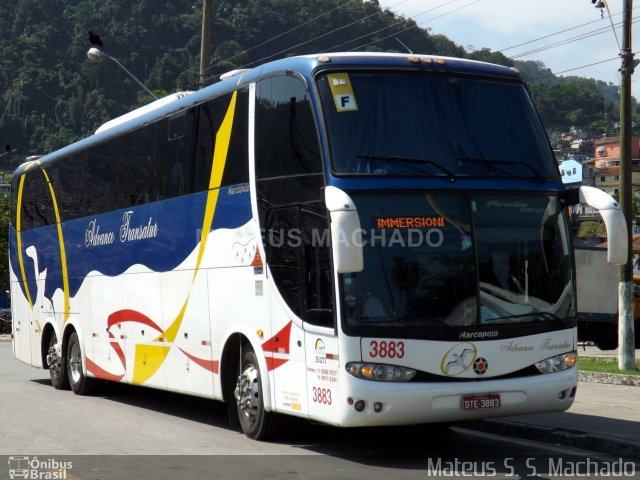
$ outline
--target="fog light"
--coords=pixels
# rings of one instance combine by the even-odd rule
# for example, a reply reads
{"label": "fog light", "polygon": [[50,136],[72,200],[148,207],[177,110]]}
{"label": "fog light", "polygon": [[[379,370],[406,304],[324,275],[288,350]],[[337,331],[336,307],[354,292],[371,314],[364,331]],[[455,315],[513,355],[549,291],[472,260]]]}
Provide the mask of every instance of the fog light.
{"label": "fog light", "polygon": [[365,406],[365,402],[362,400],[358,400],[357,402],[356,400],[354,407],[356,411],[361,412],[364,410]]}
{"label": "fog light", "polygon": [[375,412],[378,413],[382,410],[382,404],[379,402],[375,402],[373,406]]}

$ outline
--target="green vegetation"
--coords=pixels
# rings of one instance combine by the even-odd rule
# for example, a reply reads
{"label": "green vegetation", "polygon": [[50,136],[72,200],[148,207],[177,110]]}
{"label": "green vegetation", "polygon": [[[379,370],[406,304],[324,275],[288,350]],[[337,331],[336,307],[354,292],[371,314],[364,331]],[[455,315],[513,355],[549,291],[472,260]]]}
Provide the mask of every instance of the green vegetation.
{"label": "green vegetation", "polygon": [[[0,159],[0,169],[11,170],[28,155],[45,153],[89,135],[102,123],[152,100],[112,62],[92,63],[86,59],[88,29],[97,32],[105,43],[104,51],[118,60],[153,91],[166,92],[199,88],[196,84],[200,49],[201,1],[176,0],[160,5],[149,0],[51,0],[44,2],[25,0],[4,0],[0,27],[0,145],[11,144],[18,152]],[[544,121],[549,128],[563,130],[575,125],[596,134],[613,131],[617,115],[617,90],[614,85],[585,79],[556,77],[540,62],[515,62],[498,52],[482,49],[469,52],[446,37],[418,27],[415,22],[382,9],[376,0],[367,2],[336,0],[223,0],[214,2],[212,56],[209,83],[230,69],[253,66],[269,60],[299,54],[353,50],[368,51],[406,51],[402,44],[419,53],[464,57],[518,67],[528,82]]]}
{"label": "green vegetation", "polygon": [[595,372],[613,374],[640,375],[640,369],[636,368],[636,370],[619,370],[617,359],[590,357],[579,357],[578,366],[581,371],[590,372]]}
{"label": "green vegetation", "polygon": [[10,194],[5,193],[0,195],[0,292],[5,292],[9,290],[9,262],[8,258],[9,228]]}
{"label": "green vegetation", "polygon": [[597,237],[606,238],[606,230],[605,226],[603,222],[593,220],[595,221],[587,221],[581,222],[577,236],[580,237]]}

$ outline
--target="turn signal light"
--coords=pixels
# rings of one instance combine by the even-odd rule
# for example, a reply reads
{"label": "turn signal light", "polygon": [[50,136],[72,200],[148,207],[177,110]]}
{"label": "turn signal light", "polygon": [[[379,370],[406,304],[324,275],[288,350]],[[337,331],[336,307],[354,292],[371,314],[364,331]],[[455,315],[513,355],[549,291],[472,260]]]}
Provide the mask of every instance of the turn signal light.
{"label": "turn signal light", "polygon": [[416,375],[416,371],[406,367],[381,364],[352,362],[346,365],[346,369],[348,373],[358,378],[375,381],[398,382],[408,382]]}

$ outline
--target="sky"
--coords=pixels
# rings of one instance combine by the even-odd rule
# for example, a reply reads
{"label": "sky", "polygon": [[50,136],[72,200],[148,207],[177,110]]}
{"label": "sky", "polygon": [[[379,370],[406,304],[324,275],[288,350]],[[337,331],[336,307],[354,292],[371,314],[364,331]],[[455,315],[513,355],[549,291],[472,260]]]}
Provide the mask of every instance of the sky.
{"label": "sky", "polygon": [[[421,28],[430,29],[432,34],[441,34],[468,50],[486,48],[501,52],[507,56],[521,60],[541,61],[554,73],[564,76],[579,76],[601,80],[620,85],[620,61],[618,56],[619,48],[610,21],[616,25],[617,39],[622,43],[622,18],[623,0],[608,0],[609,15],[607,9],[603,10],[604,18],[590,0],[548,0],[544,2],[533,0],[379,0],[380,5],[399,15],[414,19]],[[640,23],[635,23],[632,30],[632,50],[636,52],[640,43]],[[632,80],[632,94],[640,99],[640,66]],[[640,1],[636,1],[632,13],[640,22]],[[555,44],[562,44],[551,48],[544,48]],[[574,40],[584,35],[588,38]],[[640,60],[640,52],[635,56]]]}

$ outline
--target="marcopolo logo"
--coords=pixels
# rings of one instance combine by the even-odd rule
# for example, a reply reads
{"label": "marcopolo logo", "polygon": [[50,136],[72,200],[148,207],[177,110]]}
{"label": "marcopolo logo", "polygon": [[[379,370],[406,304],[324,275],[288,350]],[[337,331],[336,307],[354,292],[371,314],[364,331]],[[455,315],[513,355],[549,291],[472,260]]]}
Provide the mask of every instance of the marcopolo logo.
{"label": "marcopolo logo", "polygon": [[68,471],[74,467],[71,461],[60,461],[50,458],[42,460],[37,457],[19,456],[10,456],[8,462],[10,480],[17,479],[48,480],[64,480],[68,479]]}

